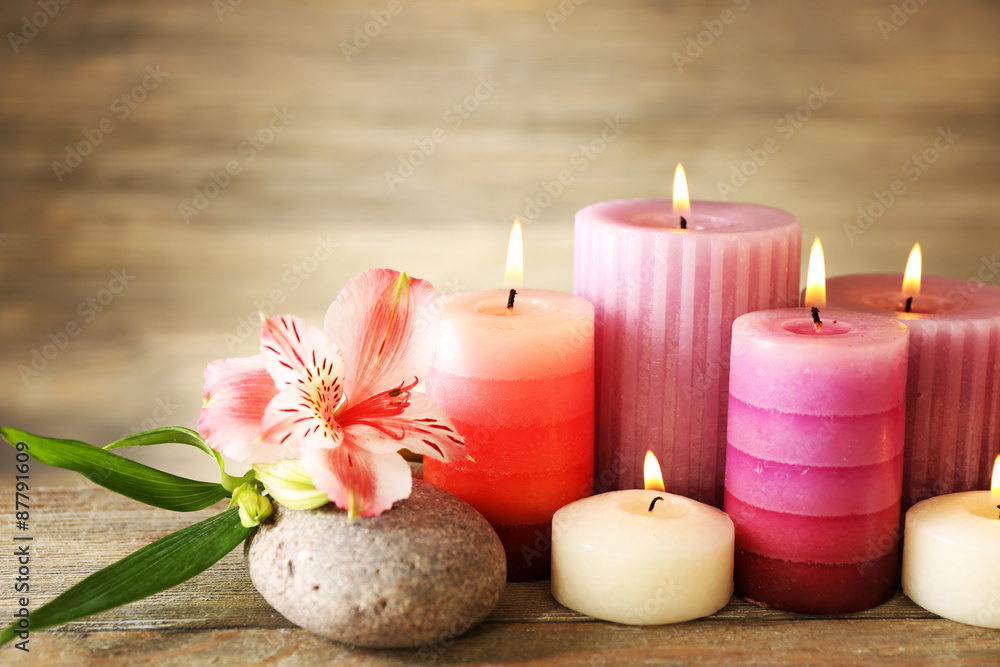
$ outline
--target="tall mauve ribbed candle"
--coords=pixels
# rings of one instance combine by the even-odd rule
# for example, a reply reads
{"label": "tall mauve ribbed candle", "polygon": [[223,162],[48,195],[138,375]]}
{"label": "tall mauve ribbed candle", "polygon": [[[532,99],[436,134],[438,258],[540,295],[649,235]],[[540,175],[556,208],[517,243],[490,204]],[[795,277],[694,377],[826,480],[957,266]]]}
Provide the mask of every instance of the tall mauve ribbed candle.
{"label": "tall mauve ribbed candle", "polygon": [[827,305],[873,313],[905,323],[910,331],[904,469],[903,510],[928,497],[989,487],[993,463],[1000,450],[1000,286],[939,276],[924,276],[910,313],[906,313],[901,274],[869,274],[833,277],[827,280]]}
{"label": "tall mauve ribbed candle", "polygon": [[794,215],[767,206],[694,201],[682,230],[670,199],[633,199],[593,204],[576,213],[574,291],[595,305],[596,439],[595,485],[598,491],[642,487],[641,463],[645,450],[651,449],[662,464],[666,491],[722,507],[731,324],[745,312],[797,305],[802,232]]}

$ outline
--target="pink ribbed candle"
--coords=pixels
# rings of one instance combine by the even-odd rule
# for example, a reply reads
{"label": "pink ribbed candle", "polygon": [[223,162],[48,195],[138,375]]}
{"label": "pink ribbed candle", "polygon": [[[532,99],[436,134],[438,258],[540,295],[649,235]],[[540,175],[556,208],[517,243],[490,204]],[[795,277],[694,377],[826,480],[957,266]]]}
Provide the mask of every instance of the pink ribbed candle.
{"label": "pink ribbed candle", "polygon": [[595,305],[596,437],[595,485],[599,491],[642,487],[641,460],[649,448],[661,461],[666,491],[722,507],[731,324],[736,317],[750,311],[796,305],[800,270],[801,230],[794,215],[766,206],[694,201],[684,230],[672,210],[672,200],[637,199],[606,202],[588,206],[577,213],[573,291]]}
{"label": "pink ribbed candle", "polygon": [[896,586],[903,448],[903,414],[907,366],[907,329],[898,322],[868,314],[822,309],[822,329],[815,327],[808,309],[798,308],[749,313],[738,318],[733,324],[725,509],[736,525],[735,594],[762,605],[796,612],[832,614],[860,611],[889,599]]}
{"label": "pink ribbed candle", "polygon": [[870,274],[835,277],[827,280],[828,305],[874,313],[903,322],[910,328],[908,385],[907,389],[903,503],[904,510],[924,498],[958,492],[989,488],[993,463],[1000,450],[1000,286],[937,276],[924,276],[911,313],[906,313],[901,274]]}

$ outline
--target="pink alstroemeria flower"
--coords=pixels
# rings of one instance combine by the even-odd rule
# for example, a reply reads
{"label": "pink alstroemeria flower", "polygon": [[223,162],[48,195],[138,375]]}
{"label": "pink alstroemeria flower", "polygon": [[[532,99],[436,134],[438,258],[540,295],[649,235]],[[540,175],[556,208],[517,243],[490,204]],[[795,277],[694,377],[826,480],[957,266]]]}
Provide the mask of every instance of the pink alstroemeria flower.
{"label": "pink alstroemeria flower", "polygon": [[206,370],[205,401],[199,421],[199,432],[208,444],[233,460],[260,463],[299,458],[318,489],[351,516],[377,516],[411,493],[411,469],[397,451],[402,448],[450,462],[465,456],[464,442],[440,407],[425,395],[412,390],[431,368],[439,326],[433,307],[433,285],[386,269],[372,269],[357,276],[345,286],[327,313],[324,332],[291,315],[263,319],[260,356],[211,362]]}

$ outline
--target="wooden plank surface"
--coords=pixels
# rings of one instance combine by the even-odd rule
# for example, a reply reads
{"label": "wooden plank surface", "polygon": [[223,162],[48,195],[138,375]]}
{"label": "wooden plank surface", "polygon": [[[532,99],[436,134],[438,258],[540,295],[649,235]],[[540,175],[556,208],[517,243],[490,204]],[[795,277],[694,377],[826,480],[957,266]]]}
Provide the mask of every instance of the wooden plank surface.
{"label": "wooden plank surface", "polygon": [[[1000,659],[1000,639],[996,631],[946,621],[916,606],[901,594],[873,610],[836,618],[814,617],[762,609],[736,598],[712,617],[672,626],[632,627],[594,620],[558,605],[549,593],[548,582],[508,584],[495,611],[480,626],[464,636],[413,650],[359,650],[313,636],[276,614],[253,589],[238,549],[202,575],[160,595],[52,630],[32,633],[29,654],[7,646],[0,655],[2,664],[263,664],[428,665],[517,663],[530,665],[701,664],[819,665],[887,662],[904,665],[995,665]],[[31,591],[33,606],[48,600],[97,569],[172,531],[213,514],[222,506],[186,515],[147,507],[98,488],[32,490],[30,530],[16,532],[8,525],[2,538],[12,545],[14,536],[32,536]],[[15,567],[9,548],[0,560],[0,577],[9,578]],[[8,514],[14,505],[13,493],[0,493],[0,512]],[[12,594],[5,593],[0,605],[12,610]]]}

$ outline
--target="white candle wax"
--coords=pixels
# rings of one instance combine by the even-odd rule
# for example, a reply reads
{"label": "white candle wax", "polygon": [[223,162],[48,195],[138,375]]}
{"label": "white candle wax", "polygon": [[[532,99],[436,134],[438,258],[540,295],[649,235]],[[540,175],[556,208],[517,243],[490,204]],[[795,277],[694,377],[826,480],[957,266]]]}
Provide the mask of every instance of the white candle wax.
{"label": "white candle wax", "polygon": [[[634,625],[651,625],[681,622],[710,615],[729,603],[733,588],[734,525],[724,512],[688,498],[657,491],[633,489],[606,493],[577,501],[560,509],[553,518],[551,587],[554,597],[565,606],[598,619]],[[649,511],[650,503],[657,497],[662,498]]]}
{"label": "white candle wax", "polygon": [[903,592],[922,607],[945,618],[972,625],[1000,629],[1000,520],[996,500],[992,499],[989,491],[973,491],[933,497],[916,504],[906,513],[902,571]]}

